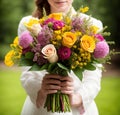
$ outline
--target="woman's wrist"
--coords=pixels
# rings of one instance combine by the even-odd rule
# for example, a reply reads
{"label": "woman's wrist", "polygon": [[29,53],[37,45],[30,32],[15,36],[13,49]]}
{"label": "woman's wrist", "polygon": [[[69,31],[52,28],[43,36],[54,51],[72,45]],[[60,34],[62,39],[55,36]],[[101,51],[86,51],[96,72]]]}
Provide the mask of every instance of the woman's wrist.
{"label": "woman's wrist", "polygon": [[39,108],[43,105],[45,101],[47,96],[41,88],[38,92],[36,102],[36,106]]}
{"label": "woman's wrist", "polygon": [[81,95],[77,93],[74,93],[69,95],[70,103],[72,107],[80,107],[82,104],[82,99]]}

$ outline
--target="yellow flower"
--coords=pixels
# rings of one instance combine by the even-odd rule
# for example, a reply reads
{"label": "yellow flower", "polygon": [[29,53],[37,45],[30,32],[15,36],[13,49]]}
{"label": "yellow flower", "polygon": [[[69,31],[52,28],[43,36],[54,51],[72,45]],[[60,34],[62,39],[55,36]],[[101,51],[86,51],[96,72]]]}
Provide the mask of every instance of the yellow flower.
{"label": "yellow flower", "polygon": [[14,50],[9,51],[7,54],[6,54],[4,62],[5,64],[6,65],[10,67],[14,65],[14,63],[12,59],[12,57],[14,54]]}
{"label": "yellow flower", "polygon": [[91,26],[90,29],[95,35],[99,29],[97,26]]}
{"label": "yellow flower", "polygon": [[80,12],[84,13],[88,11],[89,9],[89,7],[81,7],[80,10]]}
{"label": "yellow flower", "polygon": [[41,24],[43,24],[46,18],[44,17],[40,19],[39,22]]}
{"label": "yellow flower", "polygon": [[63,39],[62,44],[67,47],[70,48],[73,46],[77,39],[76,35],[74,34],[76,33],[69,32],[65,32],[63,35]]}
{"label": "yellow flower", "polygon": [[61,30],[55,30],[54,33],[58,35],[61,34]]}
{"label": "yellow flower", "polygon": [[77,36],[81,36],[83,34],[79,31],[77,31],[76,34]]}
{"label": "yellow flower", "polygon": [[57,40],[61,40],[63,38],[59,35],[57,35],[56,38]]}
{"label": "yellow flower", "polygon": [[13,44],[19,45],[19,40],[18,36],[14,39]]}
{"label": "yellow flower", "polygon": [[28,26],[28,28],[33,26],[35,24],[39,24],[39,20],[36,18],[31,18],[28,23],[24,23],[27,28]]}
{"label": "yellow flower", "polygon": [[65,20],[66,24],[70,24],[71,23],[71,19],[70,18],[66,16],[64,20]]}
{"label": "yellow flower", "polygon": [[54,18],[56,20],[62,20],[63,16],[62,18],[62,13],[53,13],[49,15],[49,18]]}
{"label": "yellow flower", "polygon": [[81,39],[81,40],[80,44],[82,48],[86,51],[90,52],[91,53],[94,51],[95,47],[95,41],[94,37],[86,35],[84,35]]}

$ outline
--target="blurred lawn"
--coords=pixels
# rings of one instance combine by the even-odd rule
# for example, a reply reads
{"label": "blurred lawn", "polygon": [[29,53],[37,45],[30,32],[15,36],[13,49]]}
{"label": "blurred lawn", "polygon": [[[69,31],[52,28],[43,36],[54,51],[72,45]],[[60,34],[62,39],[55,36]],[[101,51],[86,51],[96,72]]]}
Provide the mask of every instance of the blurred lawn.
{"label": "blurred lawn", "polygon": [[8,70],[7,68],[4,69],[0,68],[0,115],[20,115],[20,112],[22,108],[26,95],[26,94],[22,87],[21,88],[20,79],[20,71],[16,70],[17,69],[12,70]]}
{"label": "blurred lawn", "polygon": [[[20,112],[26,96],[25,92],[21,86],[20,81],[20,71],[16,70],[12,70],[1,68],[0,69],[0,115],[20,115]],[[103,77],[102,82],[102,87],[101,91],[98,96],[97,95],[96,101],[100,114],[101,115],[120,115],[120,77]]]}
{"label": "blurred lawn", "polygon": [[100,114],[101,115],[120,115],[120,76],[118,77],[113,76],[111,77],[103,77],[101,86],[102,86],[101,90],[99,94],[96,99],[96,101]]}

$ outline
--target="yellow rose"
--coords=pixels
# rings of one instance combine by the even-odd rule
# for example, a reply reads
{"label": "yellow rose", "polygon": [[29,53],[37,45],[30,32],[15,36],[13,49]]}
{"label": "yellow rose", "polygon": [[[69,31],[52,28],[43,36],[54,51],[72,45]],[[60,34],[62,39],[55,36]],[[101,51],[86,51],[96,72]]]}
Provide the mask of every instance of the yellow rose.
{"label": "yellow rose", "polygon": [[62,42],[63,46],[65,46],[69,48],[71,48],[74,44],[76,42],[77,38],[76,34],[71,32],[65,32],[63,35],[63,41]]}
{"label": "yellow rose", "polygon": [[95,47],[95,40],[92,36],[84,35],[81,39],[81,40],[80,44],[82,48],[86,51],[90,52],[91,53],[94,51]]}
{"label": "yellow rose", "polygon": [[53,13],[49,15],[49,18],[54,18],[56,20],[62,20],[62,13]]}

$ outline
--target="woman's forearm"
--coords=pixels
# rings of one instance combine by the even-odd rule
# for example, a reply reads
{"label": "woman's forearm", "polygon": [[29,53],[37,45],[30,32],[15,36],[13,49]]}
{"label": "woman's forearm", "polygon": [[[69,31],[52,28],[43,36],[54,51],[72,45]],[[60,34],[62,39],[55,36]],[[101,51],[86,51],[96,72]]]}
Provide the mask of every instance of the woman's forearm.
{"label": "woman's forearm", "polygon": [[43,94],[45,93],[41,90],[39,90],[36,101],[36,105],[39,109],[42,105],[43,106],[44,103],[46,99],[46,94]]}

